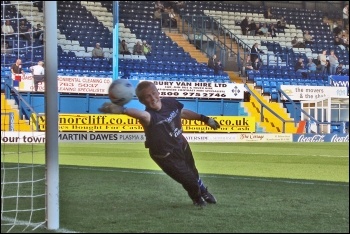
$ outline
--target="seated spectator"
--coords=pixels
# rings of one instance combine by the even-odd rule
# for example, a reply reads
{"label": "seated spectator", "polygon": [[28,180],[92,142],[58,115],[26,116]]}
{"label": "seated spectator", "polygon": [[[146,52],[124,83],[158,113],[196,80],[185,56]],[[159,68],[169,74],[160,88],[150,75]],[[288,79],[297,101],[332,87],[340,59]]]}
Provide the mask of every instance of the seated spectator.
{"label": "seated spectator", "polygon": [[309,31],[305,31],[304,36],[304,43],[307,44],[313,44],[314,43],[313,36],[309,34]]}
{"label": "seated spectator", "polygon": [[41,45],[42,43],[43,45],[43,34],[44,36],[43,30],[41,24],[37,24],[37,26],[35,30],[34,29],[33,37],[34,39],[38,39]]}
{"label": "seated spectator", "polygon": [[276,35],[277,32],[277,30],[274,25],[275,24],[271,24],[269,30],[268,31],[270,36],[273,37],[277,37],[277,33]]}
{"label": "seated spectator", "polygon": [[253,69],[252,62],[249,55],[248,55],[244,61],[243,66],[243,72],[241,73],[245,74],[246,78],[248,75],[248,71],[252,71]]}
{"label": "seated spectator", "polygon": [[216,62],[214,66],[214,75],[220,75],[223,69],[223,67],[221,62],[220,60]]}
{"label": "seated spectator", "polygon": [[247,16],[246,15],[245,19],[243,19],[240,25],[242,32],[243,35],[247,35],[247,32],[249,28],[249,17]]}
{"label": "seated spectator", "polygon": [[344,33],[340,39],[342,45],[348,48],[349,48],[349,42],[345,34]]}
{"label": "seated spectator", "polygon": [[27,25],[26,25],[24,20],[22,20],[20,25],[19,28],[20,37],[25,40],[29,41],[30,43],[32,40],[31,34],[31,29],[29,29]]}
{"label": "seated spectator", "polygon": [[10,49],[7,42],[3,41],[2,43],[1,41],[1,54],[10,54],[12,53],[12,49]]}
{"label": "seated spectator", "polygon": [[273,17],[272,12],[271,14],[271,9],[269,6],[264,12],[264,18],[267,19],[272,19]]}
{"label": "seated spectator", "polygon": [[119,44],[119,54],[127,55],[131,55],[131,53],[128,48],[125,40],[121,40],[123,41]]}
{"label": "seated spectator", "polygon": [[305,48],[304,42],[303,44],[302,42],[298,40],[297,36],[295,36],[293,40],[292,39],[291,43],[294,49],[295,48]]}
{"label": "seated spectator", "polygon": [[288,27],[286,27],[286,23],[287,24],[284,18],[285,17],[281,17],[279,21],[277,21],[277,28],[284,29],[288,29]]}
{"label": "seated spectator", "polygon": [[335,75],[341,75],[343,76],[348,75],[348,71],[345,71],[347,70],[343,68],[343,64],[341,63],[340,62],[336,69]]}
{"label": "seated spectator", "polygon": [[303,78],[308,78],[308,71],[306,68],[305,70],[305,66],[303,62],[304,61],[303,58],[299,58],[297,64],[296,62],[294,69],[295,67],[295,72],[300,73],[302,74]]}
{"label": "seated spectator", "polygon": [[339,26],[338,26],[337,22],[334,22],[333,28],[333,32],[334,36],[338,36],[342,31],[342,28]]}
{"label": "seated spectator", "polygon": [[314,63],[312,58],[310,57],[308,60],[307,67],[309,72],[312,73],[316,73],[316,64]]}
{"label": "seated spectator", "polygon": [[261,35],[267,36],[268,32],[268,29],[265,22],[258,30],[258,34]]}
{"label": "seated spectator", "polygon": [[161,2],[162,1],[156,1],[155,4],[155,10],[159,10],[158,9],[162,12],[164,12],[165,7],[164,6]]}
{"label": "seated spectator", "polygon": [[162,18],[162,14],[160,9],[156,9],[154,13],[154,19],[157,21],[161,22]]}
{"label": "seated spectator", "polygon": [[143,47],[143,51],[144,55],[149,55],[150,54],[152,49],[150,45],[144,40],[142,45]]}
{"label": "seated spectator", "polygon": [[248,31],[251,33],[248,33],[252,36],[255,36],[256,31],[257,27],[257,26],[253,19],[252,19],[248,27],[249,27]]}
{"label": "seated spectator", "polygon": [[141,55],[145,54],[143,52],[143,47],[141,43],[141,41],[136,41],[138,42],[134,45],[133,52],[134,55]]}
{"label": "seated spectator", "polygon": [[96,43],[96,44],[93,50],[92,51],[92,57],[95,58],[102,58],[104,57],[104,53],[101,47],[100,48],[100,43]]}
{"label": "seated spectator", "polygon": [[334,41],[334,45],[342,45],[341,38],[340,40],[339,36],[335,36]]}
{"label": "seated spectator", "polygon": [[262,63],[261,63],[259,58],[256,58],[252,65],[253,69],[255,72],[260,71],[260,69],[262,65]]}
{"label": "seated spectator", "polygon": [[2,40],[6,40],[6,37],[12,36],[14,34],[14,30],[9,20],[6,20],[4,24],[2,25],[1,29],[1,31],[2,29],[1,34],[3,34]]}

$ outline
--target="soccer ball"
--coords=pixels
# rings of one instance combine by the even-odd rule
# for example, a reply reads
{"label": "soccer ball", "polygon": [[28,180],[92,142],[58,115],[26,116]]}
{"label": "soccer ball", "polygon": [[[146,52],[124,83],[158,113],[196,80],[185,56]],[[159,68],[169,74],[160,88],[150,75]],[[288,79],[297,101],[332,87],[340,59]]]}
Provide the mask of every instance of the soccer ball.
{"label": "soccer ball", "polygon": [[124,79],[118,79],[113,81],[109,87],[108,91],[108,95],[111,102],[117,105],[122,106],[130,102],[134,95],[135,91],[133,86],[128,80]]}

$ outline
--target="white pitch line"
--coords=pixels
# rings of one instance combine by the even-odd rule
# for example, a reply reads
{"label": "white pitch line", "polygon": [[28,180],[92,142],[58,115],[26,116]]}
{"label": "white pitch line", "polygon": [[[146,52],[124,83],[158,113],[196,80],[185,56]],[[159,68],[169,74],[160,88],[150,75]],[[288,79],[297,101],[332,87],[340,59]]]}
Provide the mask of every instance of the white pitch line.
{"label": "white pitch line", "polygon": [[[18,226],[25,226],[33,228],[32,230],[36,230],[36,229],[40,228],[44,229],[40,223],[28,223],[28,221],[17,220],[15,219],[2,216],[1,220],[7,222],[9,222],[9,224],[1,225],[6,226],[11,226],[9,225]],[[67,229],[61,228],[54,230],[49,230],[59,233],[78,233],[80,232],[72,231]]]}
{"label": "white pitch line", "polygon": [[[308,181],[299,181],[282,179],[278,178],[274,179],[258,178],[251,178],[238,176],[218,175],[202,175],[199,177],[208,178],[222,178],[226,179],[228,178],[234,180],[245,180],[258,181],[277,182],[295,184],[300,184],[319,185],[336,186],[345,187],[349,187],[349,185],[347,184],[335,184],[338,182],[332,183],[320,183]],[[164,172],[160,171],[159,172],[155,171],[135,171],[131,170],[109,169],[102,168],[80,167],[76,167],[60,166],[60,168],[70,169],[87,170],[95,171],[116,172],[128,173],[139,174],[160,175],[166,175]]]}

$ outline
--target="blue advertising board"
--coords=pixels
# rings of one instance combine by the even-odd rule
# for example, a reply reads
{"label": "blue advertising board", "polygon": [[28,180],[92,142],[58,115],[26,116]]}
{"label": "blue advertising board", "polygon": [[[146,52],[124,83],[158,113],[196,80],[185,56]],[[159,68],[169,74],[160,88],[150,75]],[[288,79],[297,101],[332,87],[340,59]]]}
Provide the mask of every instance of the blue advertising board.
{"label": "blue advertising board", "polygon": [[349,142],[349,134],[293,134],[293,142],[335,142],[333,143],[340,142]]}
{"label": "blue advertising board", "polygon": [[349,87],[349,76],[344,76],[333,75],[329,76],[330,85],[332,86],[341,87]]}

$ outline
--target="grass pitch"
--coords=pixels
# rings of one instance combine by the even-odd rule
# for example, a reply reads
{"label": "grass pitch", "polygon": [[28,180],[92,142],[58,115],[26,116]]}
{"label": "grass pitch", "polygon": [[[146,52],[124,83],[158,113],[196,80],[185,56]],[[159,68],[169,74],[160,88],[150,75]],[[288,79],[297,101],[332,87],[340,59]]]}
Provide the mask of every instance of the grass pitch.
{"label": "grass pitch", "polygon": [[[199,209],[193,205],[182,187],[163,173],[151,159],[142,144],[136,143],[123,144],[119,143],[109,144],[60,144],[59,152],[60,170],[60,232],[181,232],[185,233],[208,232],[298,232],[349,233],[349,156],[347,143],[206,143],[192,143],[191,145],[202,180],[218,200],[218,204]],[[35,150],[34,163],[43,163],[43,145],[28,146],[7,146],[5,152],[28,152],[28,157],[20,157],[21,163],[29,163],[31,151]],[[6,162],[15,162],[17,159],[6,156]],[[36,229],[35,232],[48,232],[44,229]],[[44,170],[43,167],[36,170]]]}

